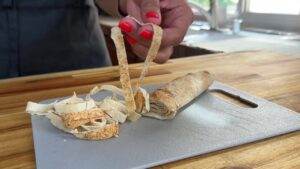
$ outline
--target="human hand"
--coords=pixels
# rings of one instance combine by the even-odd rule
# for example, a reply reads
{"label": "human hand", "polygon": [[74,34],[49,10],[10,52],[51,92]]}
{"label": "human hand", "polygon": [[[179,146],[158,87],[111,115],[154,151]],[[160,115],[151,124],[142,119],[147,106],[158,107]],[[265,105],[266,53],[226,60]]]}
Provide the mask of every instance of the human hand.
{"label": "human hand", "polygon": [[[155,60],[155,62],[159,63],[163,63],[167,61],[170,57],[173,52],[173,47],[179,44],[183,39],[185,35],[188,28],[192,22],[193,18],[193,14],[190,8],[185,0],[120,0],[120,10],[124,13],[129,15],[135,18],[139,21],[143,23],[153,23],[161,26],[163,30],[163,35],[162,40],[161,47]],[[133,51],[136,55],[142,59],[145,59],[146,56],[151,43],[151,41],[153,34],[153,28],[149,25],[139,25],[136,21],[129,17],[125,17],[119,22],[119,26],[124,33],[127,41],[131,46]]]}

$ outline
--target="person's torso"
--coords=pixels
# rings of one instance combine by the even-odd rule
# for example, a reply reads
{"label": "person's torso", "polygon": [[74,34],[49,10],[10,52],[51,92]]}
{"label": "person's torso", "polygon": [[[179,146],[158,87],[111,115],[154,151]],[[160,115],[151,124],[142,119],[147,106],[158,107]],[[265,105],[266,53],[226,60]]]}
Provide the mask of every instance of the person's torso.
{"label": "person's torso", "polygon": [[0,78],[37,74],[78,69],[104,66],[110,64],[101,30],[97,20],[98,16],[97,9],[94,4],[93,0],[0,0]]}

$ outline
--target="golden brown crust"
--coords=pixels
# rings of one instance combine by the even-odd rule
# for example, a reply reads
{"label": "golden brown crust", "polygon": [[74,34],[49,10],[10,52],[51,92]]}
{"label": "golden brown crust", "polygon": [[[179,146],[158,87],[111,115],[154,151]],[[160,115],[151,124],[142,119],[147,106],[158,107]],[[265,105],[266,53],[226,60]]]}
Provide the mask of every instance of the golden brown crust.
{"label": "golden brown crust", "polygon": [[108,124],[104,127],[98,130],[91,131],[85,132],[79,135],[76,135],[78,138],[92,140],[101,140],[110,138],[116,136],[118,136],[119,132],[119,126],[115,121],[114,123]]}
{"label": "golden brown crust", "polygon": [[153,29],[153,38],[149,49],[143,66],[141,74],[137,82],[136,87],[137,88],[138,88],[142,85],[144,78],[147,74],[150,66],[150,64],[157,56],[158,52],[160,48],[162,36],[163,36],[163,32],[162,28],[154,24],[151,24]]}
{"label": "golden brown crust", "polygon": [[137,120],[136,119],[135,117],[137,117],[135,113],[136,107],[134,99],[134,95],[132,89],[130,77],[129,73],[129,69],[126,52],[123,36],[121,31],[120,28],[117,27],[113,27],[111,31],[111,37],[113,40],[116,47],[117,56],[119,65],[120,79],[120,80],[124,94],[125,102],[129,117],[129,119]]}
{"label": "golden brown crust", "polygon": [[156,118],[160,117],[160,119],[169,119],[174,117],[179,109],[191,101],[198,96],[203,92],[211,85],[213,81],[211,75],[206,71],[200,71],[195,73],[190,73],[184,76],[177,78],[156,91],[150,95],[151,107],[152,110],[146,115],[153,116],[153,113],[156,114]]}
{"label": "golden brown crust", "polygon": [[135,95],[134,100],[135,98],[136,107],[136,111],[137,113],[141,113],[144,107],[145,103],[145,99],[142,92],[139,90],[138,90]]}
{"label": "golden brown crust", "polygon": [[99,119],[105,118],[109,118],[109,116],[100,109],[99,108],[95,108],[90,110],[80,112],[72,113],[66,113],[61,115],[62,120],[64,124],[67,128],[74,129],[82,125],[93,121]]}

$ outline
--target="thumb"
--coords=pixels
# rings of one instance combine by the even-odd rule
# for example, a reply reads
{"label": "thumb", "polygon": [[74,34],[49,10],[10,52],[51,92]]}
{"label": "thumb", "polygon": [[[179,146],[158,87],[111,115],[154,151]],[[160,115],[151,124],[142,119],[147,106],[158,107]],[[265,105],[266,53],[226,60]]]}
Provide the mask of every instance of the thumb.
{"label": "thumb", "polygon": [[141,13],[142,19],[144,23],[153,23],[159,25],[161,24],[161,16],[159,0],[142,0],[141,4],[140,4],[141,9]]}

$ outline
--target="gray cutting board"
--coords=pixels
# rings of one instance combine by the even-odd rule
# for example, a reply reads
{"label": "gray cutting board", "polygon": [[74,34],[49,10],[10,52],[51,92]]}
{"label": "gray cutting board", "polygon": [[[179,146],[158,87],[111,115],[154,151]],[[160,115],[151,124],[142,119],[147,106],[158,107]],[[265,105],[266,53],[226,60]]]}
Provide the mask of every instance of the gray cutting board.
{"label": "gray cutting board", "polygon": [[[300,129],[300,114],[275,104],[226,86],[215,81],[210,90],[220,89],[226,92],[230,93],[257,104],[258,108],[242,108],[229,103],[219,98],[214,96],[209,92],[204,93],[181,111],[174,120],[164,121],[148,118],[143,118],[135,123],[126,123],[121,126],[119,137],[103,141],[87,141],[78,139],[53,127],[45,117],[32,116],[32,124],[37,168],[42,169],[81,169],[104,168],[110,169],[121,168],[146,168],[185,158],[215,151],[247,143],[266,138],[298,130]],[[98,99],[105,97],[109,93],[104,93],[95,97]],[[149,92],[158,86],[148,86]]]}

